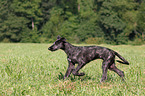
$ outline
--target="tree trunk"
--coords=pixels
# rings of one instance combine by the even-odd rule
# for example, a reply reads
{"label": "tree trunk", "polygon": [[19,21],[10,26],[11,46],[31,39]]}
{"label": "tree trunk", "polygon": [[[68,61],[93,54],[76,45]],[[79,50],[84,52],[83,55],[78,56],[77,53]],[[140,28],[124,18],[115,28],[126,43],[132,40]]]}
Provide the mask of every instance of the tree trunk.
{"label": "tree trunk", "polygon": [[78,3],[78,13],[80,10],[80,5]]}
{"label": "tree trunk", "polygon": [[32,17],[32,30],[34,30],[34,22]]}

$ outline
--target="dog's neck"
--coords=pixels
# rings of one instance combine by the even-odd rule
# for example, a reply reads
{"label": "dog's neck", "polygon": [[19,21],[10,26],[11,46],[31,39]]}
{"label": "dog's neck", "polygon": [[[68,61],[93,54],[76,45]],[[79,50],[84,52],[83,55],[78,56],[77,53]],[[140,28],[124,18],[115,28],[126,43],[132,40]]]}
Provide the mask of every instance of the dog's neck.
{"label": "dog's neck", "polygon": [[67,42],[64,43],[64,48],[61,50],[64,50],[67,55],[71,55],[73,52],[71,51],[75,51],[73,49],[77,48],[73,45]]}

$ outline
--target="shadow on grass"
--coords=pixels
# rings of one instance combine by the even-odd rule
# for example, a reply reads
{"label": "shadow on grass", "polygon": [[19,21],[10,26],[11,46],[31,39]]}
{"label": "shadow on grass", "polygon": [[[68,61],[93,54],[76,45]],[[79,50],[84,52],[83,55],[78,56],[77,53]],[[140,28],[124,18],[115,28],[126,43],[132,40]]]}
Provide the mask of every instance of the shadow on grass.
{"label": "shadow on grass", "polygon": [[[86,81],[91,80],[96,81],[97,79],[96,80],[97,76],[96,78],[89,76],[87,74],[83,76],[74,76],[72,75],[67,78],[64,79],[67,80],[71,80],[73,82],[77,80]],[[60,72],[57,77],[59,80],[63,80],[64,76],[61,72]]]}
{"label": "shadow on grass", "polygon": [[[101,74],[96,76],[96,77],[89,76],[87,74],[83,76],[74,76],[72,75],[67,78],[65,78],[65,80],[71,80],[73,82],[77,81],[77,80],[81,80],[81,81],[88,81],[89,80],[95,81],[99,83],[102,83],[100,81],[101,80]],[[104,81],[104,83],[107,83],[107,82],[117,82],[119,80],[120,81],[121,80],[123,83],[125,83],[125,81],[121,80],[122,78],[119,78],[119,79],[118,78],[114,78],[115,77],[109,76],[109,75],[107,76],[107,80]],[[59,80],[63,80],[64,77],[64,75],[60,72],[60,74],[58,74],[57,79],[59,79]],[[119,79],[120,79],[120,80]]]}

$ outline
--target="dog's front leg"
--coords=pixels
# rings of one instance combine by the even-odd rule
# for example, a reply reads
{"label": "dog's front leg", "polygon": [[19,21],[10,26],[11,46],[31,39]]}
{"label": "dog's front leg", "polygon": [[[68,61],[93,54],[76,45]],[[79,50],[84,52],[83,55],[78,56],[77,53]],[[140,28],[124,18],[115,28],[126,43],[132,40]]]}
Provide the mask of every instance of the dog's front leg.
{"label": "dog's front leg", "polygon": [[67,76],[68,78],[74,68],[75,66],[75,64],[74,64],[70,61],[68,59],[69,65],[65,75],[63,79],[65,79]]}
{"label": "dog's front leg", "polygon": [[72,72],[73,75],[78,76],[84,76],[86,74],[84,73],[78,73],[78,71],[82,68],[84,68],[82,67],[86,65],[82,63],[83,64],[78,64],[78,67],[77,65],[76,70],[75,68]]}

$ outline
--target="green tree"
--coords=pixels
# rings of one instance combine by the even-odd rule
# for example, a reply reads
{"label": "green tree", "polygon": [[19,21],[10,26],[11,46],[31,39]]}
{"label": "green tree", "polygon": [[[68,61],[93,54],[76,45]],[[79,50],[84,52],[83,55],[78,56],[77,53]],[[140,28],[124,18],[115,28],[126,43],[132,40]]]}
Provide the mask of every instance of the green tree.
{"label": "green tree", "polygon": [[40,4],[41,0],[13,0],[13,2],[12,6],[14,7],[14,11],[16,15],[20,17],[24,17],[28,19],[29,21],[28,28],[29,26],[29,28],[34,30],[35,28],[35,24],[36,26],[36,30],[39,24],[42,19],[41,15],[42,17],[42,12],[40,8]]}
{"label": "green tree", "polygon": [[42,17],[42,12],[40,6],[41,0],[13,0],[13,2],[11,6],[14,8],[14,14],[15,12],[16,16],[21,17],[23,17],[27,19],[28,23],[25,23],[31,31],[29,31],[25,33],[22,34],[24,34],[22,40],[22,42],[39,42],[39,38],[38,29],[40,25],[42,20],[43,20]]}
{"label": "green tree", "polygon": [[53,37],[57,37],[55,36],[59,34],[59,28],[61,24],[63,21],[63,19],[61,15],[63,14],[63,12],[62,8],[56,7],[54,7],[50,12],[50,17],[49,22],[48,20],[44,26],[43,25],[41,32],[42,30],[43,34],[44,41],[48,41],[50,42],[55,38]]}
{"label": "green tree", "polygon": [[107,43],[112,44],[128,44],[128,41],[134,42],[134,41],[138,43],[138,40],[142,42],[144,40],[145,14],[144,16],[145,7],[145,3],[141,0],[10,0],[1,0],[0,5],[0,19],[0,41],[3,42],[53,42],[58,34],[65,37],[70,41],[76,43],[86,42],[89,43],[89,42],[93,43],[97,41],[101,44],[101,39]]}
{"label": "green tree", "polygon": [[94,37],[103,37],[104,35],[100,27],[99,26],[98,19],[98,15],[95,8],[96,5],[94,4],[94,0],[86,0],[88,1],[84,0],[78,0],[78,18],[80,23],[78,25],[77,32],[76,32],[78,36],[79,37],[81,42],[82,42],[89,38]]}
{"label": "green tree", "polygon": [[144,42],[145,40],[145,35],[144,37],[145,33],[145,2],[144,2],[140,4],[140,7],[138,11],[137,18],[137,33],[135,34],[139,34],[139,38],[140,36]]}
{"label": "green tree", "polygon": [[56,0],[41,0],[40,6],[42,13],[43,20],[41,21],[40,30],[42,26],[43,28],[43,25],[47,24],[46,23],[50,18],[50,12],[51,10],[55,5]]}
{"label": "green tree", "polygon": [[[51,8],[47,6],[47,10],[49,10],[49,20],[44,25],[41,30],[41,33],[43,33],[43,37],[41,38],[45,41],[49,41],[50,42],[58,35],[64,36],[68,36],[69,33],[70,35],[73,31],[73,29],[77,26],[74,24],[78,24],[76,23],[77,19],[76,21],[77,15],[76,17],[77,11],[77,7],[76,0],[71,1],[65,0],[57,1],[59,0],[54,0],[53,3],[53,8]],[[68,38],[72,36],[72,35],[68,37]],[[52,5],[52,2],[51,3]]]}
{"label": "green tree", "polygon": [[4,6],[0,8],[1,13],[0,14],[0,28],[1,26],[0,31],[0,41],[7,42],[20,42],[22,38],[22,34],[27,28],[25,24],[28,23],[26,19],[22,17],[18,17],[14,14],[13,13],[13,7],[11,5],[12,2],[8,0],[7,0],[0,2],[0,6]]}
{"label": "green tree", "polygon": [[101,1],[101,6],[97,6],[101,8],[97,8],[100,9],[99,12],[99,18],[100,26],[104,32],[106,41],[108,43],[117,43],[117,44],[119,43],[118,39],[118,35],[124,30],[125,26],[125,24],[119,16],[119,14],[114,10],[115,8],[115,0],[104,0],[106,1]]}
{"label": "green tree", "polygon": [[133,32],[136,31],[137,25],[136,27],[137,21],[137,17],[138,9],[139,5],[133,0],[104,0],[106,1],[101,0],[97,2],[100,4],[99,8],[100,20],[101,28],[103,28],[105,35],[106,41],[109,43],[122,44],[126,44],[131,37]]}

